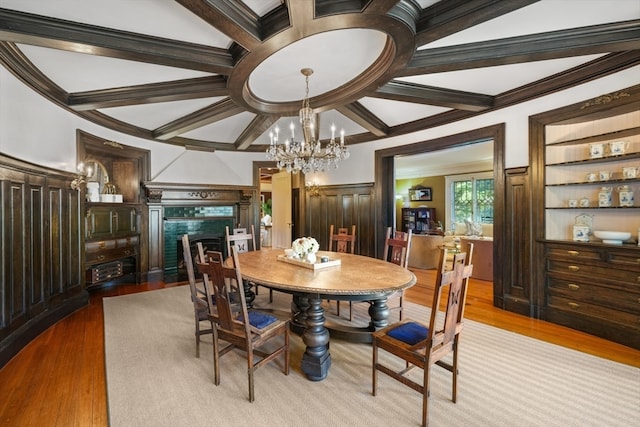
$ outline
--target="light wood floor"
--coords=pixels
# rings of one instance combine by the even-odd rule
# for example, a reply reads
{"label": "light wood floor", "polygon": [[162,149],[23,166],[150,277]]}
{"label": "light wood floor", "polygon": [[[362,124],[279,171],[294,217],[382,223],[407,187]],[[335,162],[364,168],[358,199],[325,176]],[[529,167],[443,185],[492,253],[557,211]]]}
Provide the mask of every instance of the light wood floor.
{"label": "light wood floor", "polygon": [[[103,297],[139,292],[178,285],[159,282],[136,285],[121,285],[92,292],[89,305],[67,317],[41,334],[0,370],[0,426],[108,426],[104,361],[104,335],[102,301]],[[465,311],[466,317],[484,323],[630,365],[640,367],[640,351],[566,328],[503,311],[492,306],[492,286],[490,282],[472,281]],[[431,303],[434,271],[414,270],[419,282],[406,293],[407,300],[426,305]]]}

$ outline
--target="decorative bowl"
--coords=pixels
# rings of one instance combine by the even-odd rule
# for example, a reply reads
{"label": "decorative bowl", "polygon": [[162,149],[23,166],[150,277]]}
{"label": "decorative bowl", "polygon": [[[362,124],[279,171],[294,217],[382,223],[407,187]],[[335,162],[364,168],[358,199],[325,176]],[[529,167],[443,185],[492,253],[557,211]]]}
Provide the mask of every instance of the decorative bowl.
{"label": "decorative bowl", "polygon": [[631,236],[631,232],[607,231],[599,230],[595,230],[593,233],[596,238],[602,239],[603,243],[608,244],[622,244],[623,241],[628,240]]}

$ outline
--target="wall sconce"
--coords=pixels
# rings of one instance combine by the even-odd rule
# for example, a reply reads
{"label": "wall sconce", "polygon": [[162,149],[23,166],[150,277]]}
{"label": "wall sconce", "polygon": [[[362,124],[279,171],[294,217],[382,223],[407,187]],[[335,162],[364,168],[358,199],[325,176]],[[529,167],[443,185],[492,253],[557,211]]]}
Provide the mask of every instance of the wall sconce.
{"label": "wall sconce", "polygon": [[78,174],[75,179],[71,182],[70,186],[72,190],[80,191],[83,184],[86,184],[86,177],[92,175],[92,171],[89,166],[86,171],[83,161],[77,165]]}
{"label": "wall sconce", "polygon": [[318,183],[316,182],[307,181],[305,185],[306,192],[307,191],[310,195],[311,196],[319,196],[320,192],[320,187]]}

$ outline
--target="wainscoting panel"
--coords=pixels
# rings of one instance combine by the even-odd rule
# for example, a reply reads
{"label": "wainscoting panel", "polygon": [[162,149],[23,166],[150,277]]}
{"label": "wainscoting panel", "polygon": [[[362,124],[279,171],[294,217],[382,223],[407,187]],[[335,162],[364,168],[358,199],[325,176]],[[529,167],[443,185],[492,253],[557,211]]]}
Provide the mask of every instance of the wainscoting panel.
{"label": "wainscoting panel", "polygon": [[506,235],[511,237],[505,242],[508,246],[506,252],[506,258],[499,263],[504,267],[501,272],[504,278],[500,296],[502,308],[528,316],[535,316],[532,298],[532,269],[526,267],[531,265],[531,227],[529,193],[529,177],[526,167],[506,171],[506,212],[510,212],[506,219],[505,226]]}
{"label": "wainscoting panel", "polygon": [[70,189],[71,174],[31,164],[8,156],[0,155],[0,326],[0,367],[36,336],[51,325],[88,302],[88,294],[83,288],[81,268],[82,259],[82,245],[80,239],[80,198],[83,193]]}
{"label": "wainscoting panel", "polygon": [[367,256],[375,256],[375,226],[373,184],[355,184],[351,185],[321,187],[317,195],[307,194],[306,203],[305,235],[315,237],[319,242],[321,249],[328,248],[329,236],[329,228],[332,223],[336,227],[350,227],[356,224],[356,246],[355,253]]}

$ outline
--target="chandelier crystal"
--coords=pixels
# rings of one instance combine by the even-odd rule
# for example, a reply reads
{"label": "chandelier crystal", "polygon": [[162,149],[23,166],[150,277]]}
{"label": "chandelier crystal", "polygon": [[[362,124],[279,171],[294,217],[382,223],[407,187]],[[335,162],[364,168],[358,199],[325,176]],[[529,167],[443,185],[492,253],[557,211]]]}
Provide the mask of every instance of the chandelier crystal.
{"label": "chandelier crystal", "polygon": [[294,124],[290,124],[291,138],[285,140],[283,144],[278,144],[279,138],[279,128],[275,127],[275,132],[270,132],[270,144],[265,156],[270,160],[276,160],[278,169],[285,169],[290,173],[297,173],[301,171],[305,173],[320,172],[338,167],[338,162],[349,157],[349,153],[344,144],[344,133],[342,129],[339,144],[335,138],[335,125],[331,125],[331,139],[323,149],[320,141],[315,139],[315,114],[309,103],[309,76],[313,75],[313,70],[309,68],[304,68],[300,71],[305,77],[306,91],[299,114],[300,123],[302,128],[303,138],[300,142],[294,140]]}

